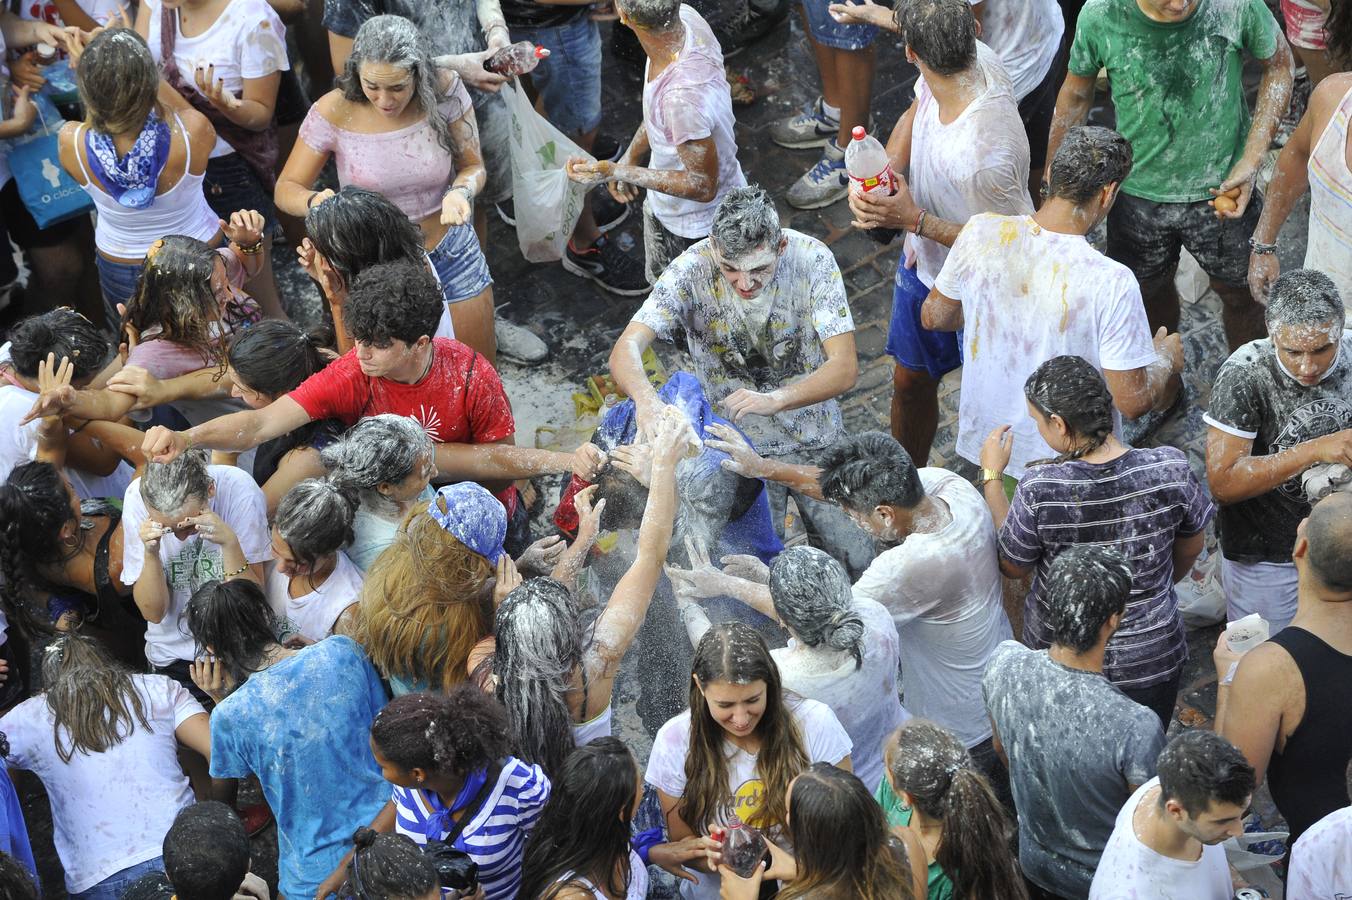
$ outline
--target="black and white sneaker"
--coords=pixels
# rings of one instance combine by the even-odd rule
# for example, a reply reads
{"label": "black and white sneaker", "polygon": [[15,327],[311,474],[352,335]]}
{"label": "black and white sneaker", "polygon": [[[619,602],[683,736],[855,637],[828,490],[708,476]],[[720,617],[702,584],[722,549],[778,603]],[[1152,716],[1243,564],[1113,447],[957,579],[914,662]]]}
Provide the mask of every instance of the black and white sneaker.
{"label": "black and white sneaker", "polygon": [[570,241],[561,260],[563,267],[572,274],[592,280],[605,291],[622,296],[644,296],[652,289],[646,279],[643,265],[627,254],[605,236],[601,236],[592,247],[584,251],[576,251]]}
{"label": "black and white sneaker", "polygon": [[606,188],[602,186],[592,191],[590,195],[592,213],[598,230],[603,234],[608,232],[625,222],[630,215],[631,209],[629,204],[619,202],[614,199]]}

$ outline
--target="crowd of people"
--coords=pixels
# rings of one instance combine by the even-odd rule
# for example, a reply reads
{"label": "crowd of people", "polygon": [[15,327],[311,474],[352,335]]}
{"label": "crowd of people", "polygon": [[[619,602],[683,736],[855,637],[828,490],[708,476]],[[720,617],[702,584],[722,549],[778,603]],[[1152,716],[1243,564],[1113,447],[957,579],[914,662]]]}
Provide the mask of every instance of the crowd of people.
{"label": "crowd of people", "polygon": [[[79,898],[466,900],[861,898],[876,900],[1219,900],[1261,895],[1227,859],[1226,842],[1279,823],[1251,814],[1262,785],[1289,833],[1278,868],[1290,900],[1352,896],[1352,368],[1340,353],[1352,280],[1352,5],[1333,0],[801,0],[821,96],[765,133],[783,147],[822,150],[783,199],[800,210],[839,204],[897,260],[886,351],[893,364],[890,432],[847,433],[839,401],[860,379],[850,292],[829,246],[782,223],[774,200],[739,159],[737,110],[750,90],[725,64],[783,20],[784,0],[323,0],[213,0],[26,0],[0,14],[9,77],[0,129],[0,305],[23,304],[0,352],[0,893],[47,897],[15,785],[44,789],[66,893]],[[591,156],[554,160],[582,197],[561,267],[636,309],[609,351],[610,395],[590,439],[568,452],[517,445],[510,369],[549,355],[539,335],[496,316],[488,212],[514,225],[513,91]],[[1230,627],[1217,638],[1215,724],[1175,720],[1189,648],[1176,587],[1204,557],[1218,578]],[[1203,402],[1187,387],[1177,271],[1186,248],[1217,295],[1229,354]],[[642,71],[642,118],[626,146],[600,135],[605,30],[611,54]],[[918,72],[912,102],[896,122],[875,122],[871,95],[886,30]],[[323,298],[319,324],[293,323],[272,267],[288,246]],[[960,367],[955,468],[932,467],[940,380]],[[1276,235],[1309,190],[1305,266],[1281,272]],[[891,167],[868,179],[846,169],[847,144],[879,127]],[[1161,441],[1161,426],[1204,404],[1205,459]],[[66,183],[91,206],[50,223],[30,180]],[[251,872],[250,838],[275,825],[278,881]],[[517,42],[549,49],[519,80],[489,62]],[[638,204],[644,240],[636,249],[607,236]],[[31,135],[53,138],[42,175],[18,162]],[[657,373],[650,352],[676,344],[687,369]],[[1085,124],[1105,89],[1116,127]],[[59,73],[76,91],[53,103]],[[637,697],[616,691],[627,666]]]}

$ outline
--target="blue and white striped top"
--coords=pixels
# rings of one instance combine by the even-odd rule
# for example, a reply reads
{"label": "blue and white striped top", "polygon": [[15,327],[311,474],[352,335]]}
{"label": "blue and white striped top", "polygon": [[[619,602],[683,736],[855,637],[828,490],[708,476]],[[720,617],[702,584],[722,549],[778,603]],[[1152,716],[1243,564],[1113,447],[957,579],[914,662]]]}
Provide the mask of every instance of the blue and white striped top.
{"label": "blue and white striped top", "polygon": [[[496,784],[472,819],[454,842],[454,847],[468,854],[479,865],[479,879],[487,900],[515,900],[520,882],[522,861],[526,840],[550,795],[550,782],[540,767],[508,757]],[[396,807],[396,832],[408,836],[421,846],[429,840],[443,839],[454,826],[440,797],[434,792],[421,789],[408,789],[396,786],[393,790],[393,801]],[[473,798],[482,783],[481,779],[470,778],[453,806],[457,807]]]}

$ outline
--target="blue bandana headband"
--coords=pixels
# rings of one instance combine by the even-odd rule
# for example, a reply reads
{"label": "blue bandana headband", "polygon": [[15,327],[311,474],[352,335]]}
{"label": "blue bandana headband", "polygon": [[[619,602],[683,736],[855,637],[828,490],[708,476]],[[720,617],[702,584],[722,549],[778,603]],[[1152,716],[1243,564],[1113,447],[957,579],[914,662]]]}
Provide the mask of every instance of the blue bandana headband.
{"label": "blue bandana headband", "polygon": [[[507,528],[506,512],[500,500],[479,484],[470,481],[441,487],[428,506],[428,513],[441,527],[472,551],[484,557],[492,565],[496,566],[502,554]],[[442,512],[438,500],[443,500],[447,512]]]}

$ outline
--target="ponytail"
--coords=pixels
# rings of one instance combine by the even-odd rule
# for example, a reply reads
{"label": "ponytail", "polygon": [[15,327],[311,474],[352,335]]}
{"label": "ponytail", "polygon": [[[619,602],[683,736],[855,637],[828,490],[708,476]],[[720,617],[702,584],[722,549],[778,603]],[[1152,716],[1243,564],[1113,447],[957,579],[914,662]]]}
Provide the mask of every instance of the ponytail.
{"label": "ponytail", "polygon": [[1003,900],[1027,900],[1027,894],[1010,849],[1010,830],[1007,815],[984,775],[970,766],[961,768],[954,774],[943,802],[943,832],[934,858],[953,881],[955,900],[980,900],[999,897]]}
{"label": "ponytail", "polygon": [[819,549],[801,546],[787,549],[776,558],[770,570],[769,587],[776,614],[791,629],[798,640],[808,647],[826,647],[851,654],[858,670],[862,665],[865,625],[853,606],[852,583],[843,565]]}

